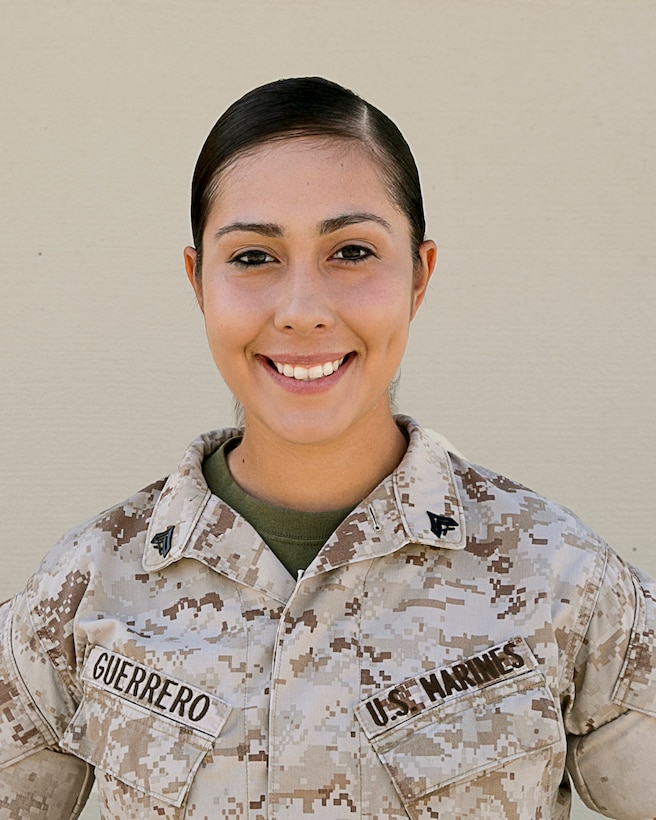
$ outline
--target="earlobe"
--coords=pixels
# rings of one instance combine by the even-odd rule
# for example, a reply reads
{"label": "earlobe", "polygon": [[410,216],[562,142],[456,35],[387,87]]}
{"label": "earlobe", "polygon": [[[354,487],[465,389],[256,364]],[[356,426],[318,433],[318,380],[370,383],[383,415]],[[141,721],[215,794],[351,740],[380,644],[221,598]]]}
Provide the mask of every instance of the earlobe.
{"label": "earlobe", "polygon": [[197,267],[198,253],[195,248],[189,246],[184,249],[184,260],[187,277],[194,290],[201,311],[203,310],[202,289],[202,282],[201,278],[197,273]]}
{"label": "earlobe", "polygon": [[434,241],[430,240],[426,240],[420,244],[418,249],[419,261],[415,267],[413,289],[413,298],[411,314],[411,319],[413,319],[425,296],[428,285],[435,268],[437,260],[437,247]]}

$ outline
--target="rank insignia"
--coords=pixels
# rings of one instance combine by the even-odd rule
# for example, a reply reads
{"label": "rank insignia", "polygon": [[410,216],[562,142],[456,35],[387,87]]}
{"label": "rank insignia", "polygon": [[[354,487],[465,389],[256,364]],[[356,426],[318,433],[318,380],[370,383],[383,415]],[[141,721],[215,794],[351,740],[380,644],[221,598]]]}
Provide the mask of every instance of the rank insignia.
{"label": "rank insignia", "polygon": [[172,546],[172,538],[174,530],[174,526],[170,526],[168,529],[155,535],[151,542],[151,543],[162,557],[166,557],[170,551]]}
{"label": "rank insignia", "polygon": [[436,514],[429,511],[426,512],[429,518],[432,532],[439,538],[456,529],[459,525],[453,518]]}

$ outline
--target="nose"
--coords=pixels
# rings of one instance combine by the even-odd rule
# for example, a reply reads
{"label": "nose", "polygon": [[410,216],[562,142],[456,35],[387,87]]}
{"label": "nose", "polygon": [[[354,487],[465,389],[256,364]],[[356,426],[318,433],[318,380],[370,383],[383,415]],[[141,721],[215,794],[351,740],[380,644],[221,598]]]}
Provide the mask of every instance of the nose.
{"label": "nose", "polygon": [[286,273],[276,307],[274,322],[276,328],[288,333],[291,331],[305,336],[315,332],[329,329],[334,323],[335,319],[326,281],[319,271],[307,264],[290,268]]}

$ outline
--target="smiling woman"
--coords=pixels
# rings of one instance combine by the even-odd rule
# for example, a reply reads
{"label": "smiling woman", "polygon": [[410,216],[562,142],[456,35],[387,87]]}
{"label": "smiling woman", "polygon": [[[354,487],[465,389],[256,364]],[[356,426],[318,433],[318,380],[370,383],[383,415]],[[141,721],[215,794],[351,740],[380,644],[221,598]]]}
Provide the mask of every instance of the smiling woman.
{"label": "smiling woman", "polygon": [[656,750],[656,584],[624,562],[569,511],[447,450],[412,419],[393,415],[388,394],[435,265],[436,245],[426,238],[417,169],[402,135],[385,115],[346,89],[316,77],[275,82],[246,94],[220,118],[200,153],[192,189],[193,246],[184,250],[185,269],[202,311],[213,357],[222,376],[244,408],[244,426],[207,433],[192,443],[175,472],[66,535],[15,599],[3,607],[0,652],[0,803],[12,817],[76,817],[96,774],[104,818],[241,816],[252,818],[566,818],[572,781],[588,805],[615,818],[642,818],[656,815],[652,757]]}

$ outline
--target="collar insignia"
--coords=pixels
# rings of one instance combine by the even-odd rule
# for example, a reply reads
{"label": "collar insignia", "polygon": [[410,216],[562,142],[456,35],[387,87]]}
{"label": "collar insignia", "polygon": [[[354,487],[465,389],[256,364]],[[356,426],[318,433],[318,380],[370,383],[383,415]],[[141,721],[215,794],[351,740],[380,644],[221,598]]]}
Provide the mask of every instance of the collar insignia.
{"label": "collar insignia", "polygon": [[429,518],[432,532],[439,538],[445,535],[449,532],[456,529],[459,525],[453,518],[435,514],[430,511],[426,511]]}
{"label": "collar insignia", "polygon": [[152,544],[162,557],[166,557],[170,551],[172,546],[172,538],[174,530],[174,526],[170,526],[168,529],[155,535],[151,541]]}

